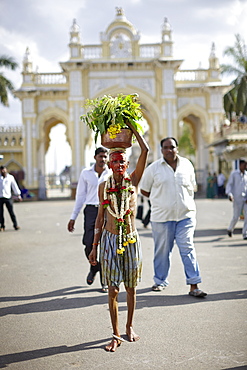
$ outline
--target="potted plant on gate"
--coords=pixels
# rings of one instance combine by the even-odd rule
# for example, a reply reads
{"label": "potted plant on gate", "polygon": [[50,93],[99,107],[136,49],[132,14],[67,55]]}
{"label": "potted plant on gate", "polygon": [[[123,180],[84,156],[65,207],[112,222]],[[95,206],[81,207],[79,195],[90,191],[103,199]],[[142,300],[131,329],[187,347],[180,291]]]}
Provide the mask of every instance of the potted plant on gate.
{"label": "potted plant on gate", "polygon": [[90,109],[87,113],[81,116],[81,120],[87,124],[89,128],[95,132],[95,143],[100,133],[102,145],[108,148],[119,147],[127,148],[131,146],[132,138],[132,132],[124,122],[129,121],[139,133],[143,133],[143,129],[139,121],[143,118],[140,104],[138,101],[138,94],[125,95],[120,94],[115,97],[108,95],[104,95],[103,97],[89,100],[86,101],[86,108]]}

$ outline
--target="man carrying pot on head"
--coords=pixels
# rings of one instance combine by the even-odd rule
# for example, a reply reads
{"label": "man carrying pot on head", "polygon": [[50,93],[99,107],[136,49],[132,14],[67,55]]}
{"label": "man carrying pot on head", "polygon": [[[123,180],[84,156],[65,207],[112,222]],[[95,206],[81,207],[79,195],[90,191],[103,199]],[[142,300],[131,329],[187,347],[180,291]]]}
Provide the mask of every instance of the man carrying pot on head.
{"label": "man carrying pot on head", "polygon": [[118,319],[118,296],[120,283],[124,282],[125,287],[127,294],[127,305],[128,311],[127,316],[126,331],[129,341],[136,341],[140,338],[133,330],[133,318],[136,300],[136,287],[141,278],[142,262],[142,257],[139,237],[136,230],[135,221],[137,202],[137,188],[145,167],[148,151],[148,146],[143,138],[130,123],[126,123],[133,132],[139,144],[141,151],[135,170],[129,175],[127,173],[128,163],[124,149],[119,148],[111,149],[109,157],[109,165],[113,173],[106,182],[99,185],[99,194],[100,204],[95,225],[95,231],[92,251],[89,256],[89,261],[93,266],[97,264],[97,252],[99,252],[99,259],[101,263],[103,280],[108,286],[109,307],[113,331],[113,338],[109,344],[104,349],[114,353],[123,340],[120,335]]}
{"label": "man carrying pot on head", "polygon": [[[98,189],[99,184],[106,180],[111,172],[107,166],[108,152],[106,148],[100,147],[95,150],[95,157],[94,155],[95,163],[89,168],[82,169],[77,187],[76,194],[76,202],[70,219],[67,227],[69,232],[73,232],[74,228],[75,222],[82,207],[85,203],[84,214],[84,233],[82,242],[85,246],[85,252],[87,259],[91,251],[94,235],[95,221],[97,216],[99,204]],[[100,263],[98,263],[94,266],[91,266],[90,270],[87,276],[87,284],[90,285],[94,283],[95,275],[99,270],[101,274]],[[107,287],[103,284],[101,278],[102,292],[107,293]]]}

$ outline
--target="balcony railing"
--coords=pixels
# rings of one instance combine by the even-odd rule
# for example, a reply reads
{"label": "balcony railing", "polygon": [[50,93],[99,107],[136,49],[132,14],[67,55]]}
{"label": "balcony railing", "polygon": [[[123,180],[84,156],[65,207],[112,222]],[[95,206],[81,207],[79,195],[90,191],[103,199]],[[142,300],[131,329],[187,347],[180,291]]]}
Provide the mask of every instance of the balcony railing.
{"label": "balcony railing", "polygon": [[208,78],[208,70],[200,69],[196,69],[198,70],[184,70],[178,71],[175,75],[175,81],[180,82],[187,82],[185,81],[191,82],[195,82],[206,81]]}
{"label": "balcony railing", "polygon": [[21,125],[17,125],[19,126],[0,126],[0,133],[21,133],[23,130],[23,126]]}
{"label": "balcony railing", "polygon": [[83,47],[84,58],[87,59],[98,59],[102,58],[102,46],[100,45],[87,45]]}
{"label": "balcony railing", "polygon": [[232,122],[228,125],[221,125],[220,129],[221,130],[216,133],[216,138],[223,138],[229,135],[236,134],[246,134],[247,136],[247,123],[242,123],[238,121],[235,122]]}
{"label": "balcony railing", "polygon": [[161,48],[160,44],[142,44],[144,45],[140,45],[140,57],[143,58],[156,58],[160,56],[161,54]]}
{"label": "balcony railing", "polygon": [[67,83],[67,79],[66,76],[61,73],[43,73],[41,74],[36,74],[34,78],[34,80],[35,84],[40,85],[51,85],[51,84],[55,85],[60,84],[65,84]]}

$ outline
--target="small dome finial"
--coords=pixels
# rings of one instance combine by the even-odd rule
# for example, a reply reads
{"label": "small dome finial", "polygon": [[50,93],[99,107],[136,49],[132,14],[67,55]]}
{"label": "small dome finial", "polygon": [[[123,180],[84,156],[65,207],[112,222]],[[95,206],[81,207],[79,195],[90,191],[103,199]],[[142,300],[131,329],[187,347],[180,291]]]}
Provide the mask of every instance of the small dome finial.
{"label": "small dome finial", "polygon": [[70,30],[72,32],[79,32],[80,28],[77,23],[75,17],[73,20],[73,23]]}
{"label": "small dome finial", "polygon": [[163,27],[163,31],[171,31],[171,27],[167,17],[165,17],[164,20]]}
{"label": "small dome finial", "polygon": [[216,43],[212,42],[211,53],[210,54],[210,58],[215,58],[216,56],[215,50],[216,52],[215,44]]}
{"label": "small dome finial", "polygon": [[123,8],[120,7],[116,7],[116,15],[119,16],[124,16],[124,12]]}

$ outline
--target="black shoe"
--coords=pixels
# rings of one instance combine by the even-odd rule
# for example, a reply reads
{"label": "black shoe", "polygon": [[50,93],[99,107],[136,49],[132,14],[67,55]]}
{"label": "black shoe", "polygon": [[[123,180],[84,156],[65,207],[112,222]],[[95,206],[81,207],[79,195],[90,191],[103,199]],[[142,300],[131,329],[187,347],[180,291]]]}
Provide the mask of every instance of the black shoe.
{"label": "black shoe", "polygon": [[242,238],[244,239],[242,240],[247,240],[247,236]]}
{"label": "black shoe", "polygon": [[232,237],[232,232],[228,230],[227,229],[227,233],[229,237]]}
{"label": "black shoe", "polygon": [[15,226],[14,228],[15,230],[19,230],[21,228],[19,226]]}
{"label": "black shoe", "polygon": [[90,271],[88,275],[86,280],[88,285],[92,285],[94,281],[95,277],[95,273],[91,271]]}

